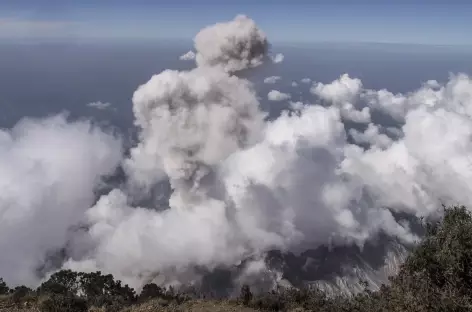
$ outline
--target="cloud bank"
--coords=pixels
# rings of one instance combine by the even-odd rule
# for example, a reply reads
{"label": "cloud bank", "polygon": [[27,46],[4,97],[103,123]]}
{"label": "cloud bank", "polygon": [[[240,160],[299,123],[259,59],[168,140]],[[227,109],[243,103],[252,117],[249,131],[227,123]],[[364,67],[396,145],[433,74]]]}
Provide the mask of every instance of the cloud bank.
{"label": "cloud bank", "polygon": [[[168,176],[173,188],[169,209],[158,211],[129,206],[126,191],[115,190],[101,200],[86,213],[91,226],[90,237],[97,248],[85,259],[69,262],[66,266],[78,269],[104,269],[135,285],[150,280],[167,283],[198,281],[198,275],[191,269],[196,265],[211,268],[236,265],[248,257],[262,254],[270,249],[295,250],[327,244],[343,245],[356,244],[360,246],[382,233],[410,244],[418,239],[406,222],[397,220],[392,213],[401,212],[419,216],[429,216],[444,202],[472,203],[467,191],[472,172],[468,158],[472,148],[468,138],[472,133],[472,123],[467,109],[471,104],[472,81],[465,75],[453,76],[445,86],[428,90],[424,86],[408,95],[396,96],[420,100],[404,116],[405,123],[400,126],[403,135],[395,140],[380,132],[379,126],[369,124],[364,132],[351,132],[357,142],[370,145],[366,149],[349,143],[343,119],[342,109],[336,104],[326,106],[298,104],[277,119],[263,124],[254,93],[245,81],[215,69],[199,68],[191,72],[163,72],[138,89],[134,96],[135,114],[143,130],[141,142],[133,151],[128,170],[132,178],[148,187]],[[233,119],[237,123],[244,116],[251,116],[244,131],[226,133],[220,127]],[[219,111],[221,106],[230,108],[231,113],[212,118],[213,111]],[[219,90],[206,93],[188,86],[211,86]],[[237,145],[239,134],[250,132],[252,139]],[[375,91],[358,89],[359,98]],[[251,107],[251,113],[236,113],[241,107]],[[205,99],[210,95],[218,102]],[[221,141],[229,135],[228,144]],[[438,143],[438,135],[446,138]],[[432,102],[430,91],[436,93]],[[334,99],[346,98],[344,93]],[[221,83],[229,87],[216,87]]]}
{"label": "cloud bank", "polygon": [[[397,220],[393,213],[398,212],[419,216],[434,214],[441,203],[472,203],[469,193],[472,172],[469,159],[472,148],[468,138],[472,133],[472,124],[469,107],[472,103],[472,81],[465,75],[452,76],[448,84],[432,87],[425,85],[416,91],[395,97],[416,104],[407,108],[399,128],[400,137],[391,138],[377,125],[369,123],[366,130],[347,133],[344,122],[342,101],[350,100],[363,111],[362,102],[370,109],[384,111],[384,104],[369,100],[387,91],[364,90],[359,82],[357,89],[339,87],[346,75],[325,88],[338,90],[327,92],[332,105],[293,105],[293,112],[286,112],[274,121],[263,122],[256,98],[250,84],[225,72],[204,67],[191,72],[163,72],[138,89],[134,96],[135,116],[143,131],[141,141],[128,161],[130,178],[149,187],[165,177],[170,179],[173,190],[169,208],[161,212],[128,205],[126,190],[116,190],[104,197],[86,213],[92,226],[90,234],[96,248],[86,259],[68,262],[67,267],[86,269],[105,269],[129,282],[138,284],[152,279],[161,283],[196,282],[199,276],[191,269],[196,265],[211,268],[236,265],[248,257],[263,254],[270,249],[297,250],[328,244],[343,245],[356,244],[360,246],[383,233],[410,245],[418,239],[407,222]],[[348,142],[348,133],[355,141],[368,147],[363,148]],[[212,116],[225,106],[231,112]],[[224,130],[228,123],[235,126],[229,133]],[[213,87],[203,92],[195,86]],[[241,137],[252,139],[239,144]]]}
{"label": "cloud bank", "polygon": [[121,160],[121,141],[113,135],[106,133],[87,122],[68,123],[63,115],[41,120],[25,119],[8,131],[0,131],[0,190],[0,248],[2,252],[0,259],[0,275],[11,284],[23,283],[31,286],[38,280],[37,271],[46,259],[47,253],[63,247],[68,239],[70,228],[77,225],[83,218],[85,212],[94,202],[96,188],[100,186],[101,178],[112,173]]}

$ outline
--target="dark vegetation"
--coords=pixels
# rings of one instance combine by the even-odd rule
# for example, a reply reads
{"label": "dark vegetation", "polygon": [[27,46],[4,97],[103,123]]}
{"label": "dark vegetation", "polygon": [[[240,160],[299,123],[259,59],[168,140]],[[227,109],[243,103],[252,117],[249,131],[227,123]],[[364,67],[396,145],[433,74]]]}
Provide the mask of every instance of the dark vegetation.
{"label": "dark vegetation", "polygon": [[242,286],[239,298],[222,300],[202,299],[204,296],[192,292],[181,293],[152,284],[146,284],[139,295],[131,288],[114,279],[112,275],[104,275],[99,272],[91,273],[79,273],[67,270],[57,272],[35,290],[22,286],[11,289],[0,278],[0,311],[30,311],[51,312],[68,311],[72,312],[93,311],[228,311],[305,311],[334,312],[361,311],[398,312],[449,311],[453,312],[472,311],[472,216],[465,207],[445,208],[444,218],[437,222],[424,222],[425,236],[422,242],[415,248],[402,266],[398,275],[390,278],[389,285],[383,285],[379,291],[373,292],[367,290],[352,297],[329,297],[318,289],[281,289],[255,296],[248,285]]}

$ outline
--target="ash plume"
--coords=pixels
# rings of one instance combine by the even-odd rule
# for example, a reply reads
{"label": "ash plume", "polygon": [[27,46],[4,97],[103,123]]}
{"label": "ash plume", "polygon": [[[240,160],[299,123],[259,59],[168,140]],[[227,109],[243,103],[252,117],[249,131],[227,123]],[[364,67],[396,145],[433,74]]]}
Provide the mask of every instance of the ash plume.
{"label": "ash plume", "polygon": [[244,15],[238,15],[231,21],[224,23],[219,23],[202,29],[195,37],[196,60],[197,66],[201,67],[206,66],[218,66],[227,72],[236,72],[243,69],[255,67],[261,65],[266,57],[269,45],[265,33],[259,29],[253,20]]}

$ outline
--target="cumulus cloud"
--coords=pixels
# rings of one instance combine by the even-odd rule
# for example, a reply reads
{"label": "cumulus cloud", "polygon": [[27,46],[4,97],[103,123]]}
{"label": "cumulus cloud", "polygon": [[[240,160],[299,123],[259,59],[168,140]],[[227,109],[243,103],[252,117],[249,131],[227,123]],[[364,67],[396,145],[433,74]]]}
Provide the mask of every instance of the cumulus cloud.
{"label": "cumulus cloud", "polygon": [[357,123],[366,124],[370,122],[371,118],[370,109],[367,107],[362,108],[361,110],[357,110],[351,103],[345,102],[341,107],[341,111],[342,117],[346,120],[348,120]]}
{"label": "cumulus cloud", "polygon": [[367,128],[364,132],[360,132],[355,129],[350,129],[349,132],[355,142],[359,144],[368,144],[372,146],[376,146],[380,148],[386,148],[390,146],[393,142],[388,136],[380,132],[379,128],[377,125],[370,123]]}
{"label": "cumulus cloud", "polygon": [[84,121],[80,122],[68,123],[63,115],[41,120],[26,119],[20,122],[11,130],[0,132],[0,190],[0,248],[2,252],[0,259],[0,275],[9,283],[15,285],[19,284],[34,285],[38,280],[37,271],[46,259],[47,253],[63,247],[68,239],[70,227],[76,225],[83,217],[84,213],[93,203],[96,189],[99,185],[102,177],[112,173],[121,160],[121,143],[118,138],[99,129]]}
{"label": "cumulus cloud", "polygon": [[339,79],[334,81],[329,84],[318,83],[314,84],[310,91],[314,94],[320,97],[321,99],[337,103],[352,102],[362,89],[362,83],[359,79],[355,78],[350,78],[348,74],[343,74]]}
{"label": "cumulus cloud", "polygon": [[439,88],[440,86],[439,82],[435,80],[429,80],[424,84],[428,87],[433,88]]}
{"label": "cumulus cloud", "polygon": [[284,55],[281,53],[277,53],[272,59],[273,63],[279,63],[283,62],[284,59]]}
{"label": "cumulus cloud", "polygon": [[409,241],[415,239],[406,229],[396,223],[390,212],[380,206],[370,207],[367,199],[363,197],[363,186],[361,180],[353,179],[338,170],[345,158],[344,149],[349,148],[339,110],[335,107],[325,108],[316,105],[303,107],[298,113],[284,115],[269,124],[263,141],[252,148],[232,156],[226,165],[228,174],[227,185],[228,192],[240,209],[260,213],[269,219],[264,223],[267,231],[277,234],[279,246],[294,247],[302,243],[314,246],[330,241],[339,243],[354,242],[361,244],[381,230]]}
{"label": "cumulus cloud", "polygon": [[[350,172],[356,174],[364,179],[364,183],[376,194],[380,204],[410,212],[419,215],[427,215],[436,209],[440,200],[447,204],[460,203],[469,205],[471,198],[457,190],[465,190],[471,186],[466,181],[472,173],[469,166],[470,144],[466,138],[471,129],[472,81],[468,76],[461,74],[451,77],[446,85],[430,87],[426,85],[417,90],[406,95],[395,95],[394,98],[408,104],[401,104],[401,109],[389,109],[387,105],[397,101],[392,101],[392,97],[376,96],[377,107],[391,113],[404,121],[399,138],[386,149],[370,149],[364,152],[354,147],[349,150],[349,160],[346,165]],[[368,90],[368,96],[374,95],[376,91]],[[381,94],[390,94],[386,90],[379,90]]]}
{"label": "cumulus cloud", "polygon": [[304,103],[300,101],[294,102],[290,101],[290,108],[295,111],[300,111],[305,105]]}
{"label": "cumulus cloud", "polygon": [[298,83],[294,81],[291,83],[292,88],[293,87],[297,87],[298,85]]}
{"label": "cumulus cloud", "polygon": [[283,93],[277,90],[271,90],[268,94],[268,100],[273,101],[282,101],[287,100],[291,98],[291,95],[287,93]]}
{"label": "cumulus cloud", "polygon": [[186,53],[180,56],[179,59],[184,61],[188,61],[193,60],[195,59],[196,55],[193,51],[192,52],[191,50]]}
{"label": "cumulus cloud", "polygon": [[[459,105],[454,102],[467,100],[470,96],[468,92],[469,82],[469,77],[464,74],[452,75],[447,83],[443,86],[434,80],[430,80],[422,84],[420,88],[414,91],[405,94],[399,93],[395,94],[385,89],[377,90],[365,89],[362,84],[361,80],[357,78],[352,78],[347,74],[343,74],[337,79],[327,84],[321,83],[314,83],[310,91],[321,99],[327,102],[348,110],[357,109],[361,111],[366,108],[384,113],[400,123],[404,123],[407,113],[416,108],[423,106],[433,107],[449,105],[449,101],[454,101],[450,108],[458,110],[462,113],[471,114],[470,108]],[[460,94],[460,98],[454,98],[455,94]],[[367,110],[364,113],[367,118]]]}
{"label": "cumulus cloud", "polygon": [[356,78],[352,78],[347,74],[343,74],[337,79],[328,84],[318,83],[314,83],[310,91],[311,93],[316,95],[321,99],[331,104],[338,106],[341,110],[342,117],[346,120],[358,123],[367,123],[371,122],[370,107],[364,107],[360,109],[356,108],[353,103],[356,103],[362,91],[362,82]]}
{"label": "cumulus cloud", "polygon": [[301,82],[303,82],[301,83],[307,84],[311,83],[311,79],[309,78],[304,78],[299,81]]}
{"label": "cumulus cloud", "polygon": [[104,110],[110,107],[112,103],[106,102],[96,101],[98,102],[92,102],[87,104],[88,108],[89,107],[95,108],[100,110]]}
{"label": "cumulus cloud", "polygon": [[268,49],[268,41],[264,32],[258,28],[253,20],[244,15],[238,15],[231,22],[219,23],[202,29],[196,36],[194,40],[196,51],[196,61],[198,66],[219,66],[228,72],[233,72],[257,66],[261,64],[266,56]]}
{"label": "cumulus cloud", "polygon": [[279,76],[269,76],[271,77],[267,77],[264,79],[264,83],[269,84],[274,84],[282,78]]}

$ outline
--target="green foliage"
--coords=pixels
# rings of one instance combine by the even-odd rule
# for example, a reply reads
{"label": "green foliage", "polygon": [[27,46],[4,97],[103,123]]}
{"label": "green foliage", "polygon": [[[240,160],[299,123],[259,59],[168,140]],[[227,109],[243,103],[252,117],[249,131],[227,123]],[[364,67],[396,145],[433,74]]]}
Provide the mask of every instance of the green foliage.
{"label": "green foliage", "polygon": [[465,207],[445,208],[443,222],[426,223],[427,234],[423,241],[412,253],[404,264],[398,276],[392,279],[390,287],[383,289],[382,295],[387,296],[411,311],[421,311],[425,309],[429,311],[472,311],[472,218],[470,212]]}
{"label": "green foliage", "polygon": [[79,273],[68,270],[62,270],[55,273],[45,282],[38,288],[38,293],[52,295],[44,305],[44,309],[49,309],[53,311],[65,306],[70,305],[77,309],[81,309],[84,303],[87,306],[103,307],[108,311],[118,311],[124,306],[132,304],[136,299],[134,290],[127,285],[122,286],[121,281],[115,281],[111,274],[103,275],[99,272],[85,273]]}
{"label": "green foliage", "polygon": [[64,295],[73,294],[77,294],[80,287],[79,274],[70,270],[61,270],[61,271],[54,273],[46,282],[42,283],[38,290],[41,293],[59,294]]}
{"label": "green foliage", "polygon": [[127,285],[122,286],[120,281],[115,281],[111,274],[106,275],[102,275],[101,272],[94,272],[92,273],[80,273],[78,274],[80,282],[80,290],[83,295],[92,305],[99,306],[107,305],[111,303],[119,302],[124,305],[133,303],[136,299],[135,291]]}
{"label": "green foliage", "polygon": [[243,304],[243,305],[248,306],[251,301],[253,297],[253,295],[248,285],[243,285],[241,289],[240,295],[240,299]]}
{"label": "green foliage", "polygon": [[40,308],[40,312],[61,312],[65,311],[70,312],[84,312],[88,311],[88,306],[87,301],[76,296],[57,294],[53,294],[48,298],[41,303]]}
{"label": "green foliage", "polygon": [[161,298],[165,297],[166,291],[165,289],[158,286],[154,283],[149,283],[151,284],[146,284],[143,288],[138,298],[139,301],[142,302],[155,298]]}
{"label": "green foliage", "polygon": [[8,287],[3,279],[4,278],[0,278],[0,295],[5,295],[9,293],[10,292],[10,288]]}
{"label": "green foliage", "polygon": [[10,289],[11,297],[14,302],[19,302],[24,298],[32,294],[33,290],[25,286],[18,286],[13,289]]}

